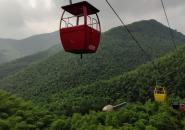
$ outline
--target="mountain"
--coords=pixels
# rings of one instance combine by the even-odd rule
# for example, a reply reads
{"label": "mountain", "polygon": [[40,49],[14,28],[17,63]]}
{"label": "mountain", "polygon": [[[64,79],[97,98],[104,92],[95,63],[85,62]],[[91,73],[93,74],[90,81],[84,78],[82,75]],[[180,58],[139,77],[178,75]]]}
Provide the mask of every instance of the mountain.
{"label": "mountain", "polygon": [[60,43],[59,40],[58,32],[54,32],[52,33],[37,35],[24,39],[20,40],[6,39],[0,39],[0,63],[4,63],[7,62],[23,57],[31,55],[39,52],[44,51],[55,45]]}
{"label": "mountain", "polygon": [[13,45],[11,45],[15,42],[17,42],[16,40],[6,39],[0,39],[0,63],[4,63],[15,59],[19,57],[19,55],[20,55],[18,50],[14,49]]}
{"label": "mountain", "polygon": [[[4,89],[28,99],[33,99],[37,104],[22,99],[0,90],[0,129],[5,130],[27,130],[31,129],[44,130],[129,130],[185,130],[185,114],[177,110],[172,109],[171,104],[174,102],[183,102],[185,98],[184,94],[185,74],[185,47],[183,46],[184,35],[174,31],[176,40],[178,46],[183,45],[176,50],[174,50],[172,44],[161,28],[167,29],[162,25],[154,20],[138,22],[128,26],[133,31],[135,36],[141,40],[146,50],[152,55],[154,60],[149,62],[149,59],[135,46],[134,42],[129,41],[129,37],[125,34],[124,38],[118,36],[123,30],[119,27],[104,33],[101,46],[97,54],[84,56],[84,60],[80,60],[79,56],[71,54],[65,53],[63,51],[48,57],[35,58],[33,64],[28,65],[35,56],[19,60],[23,63],[16,62],[21,69],[1,77],[4,77],[0,82],[0,88]],[[158,85],[166,87],[169,93],[168,100],[162,104],[153,102],[153,90],[157,81]],[[128,102],[127,105],[113,112],[101,112],[103,106],[109,104],[115,105],[124,101]],[[10,72],[12,67],[13,71],[15,66],[10,64],[7,70]],[[160,31],[161,35],[158,34],[154,35],[156,32],[152,35],[152,30]],[[141,26],[145,26],[148,28],[139,33]],[[150,31],[146,31],[149,27],[154,28]],[[146,39],[145,40],[139,35],[143,35]],[[154,57],[162,56],[163,57],[154,59]],[[121,58],[118,61],[117,57]],[[20,65],[25,62],[25,65]],[[112,38],[117,37],[116,40]],[[111,44],[115,42],[116,44]]]}
{"label": "mountain", "polygon": [[157,104],[149,101],[144,104],[130,104],[118,111],[108,113],[102,112],[97,112],[93,111],[86,115],[82,115],[79,113],[74,114],[70,117],[60,116],[54,114],[44,109],[39,107],[32,103],[2,91],[0,91],[0,129],[5,130],[85,130],[83,129],[90,130],[165,130],[183,130],[185,127],[184,120],[184,114],[179,112],[172,109],[168,103],[162,104]]}
{"label": "mountain", "polygon": [[15,73],[20,71],[27,67],[32,65],[33,64],[40,62],[45,59],[55,54],[61,50],[61,47],[58,45],[54,45],[53,47],[49,48],[49,49],[42,52],[41,52],[28,56],[22,58],[0,65],[0,79],[2,79],[8,76],[15,74]]}
{"label": "mountain", "polygon": [[124,74],[114,77],[109,80],[105,80],[99,81],[95,83],[87,85],[83,85],[52,95],[54,96],[47,101],[47,106],[51,111],[55,111],[56,113],[61,114],[69,115],[76,112],[85,113],[89,112],[89,110],[99,110],[107,104],[116,104],[122,102],[127,102],[131,103],[136,102],[140,102],[144,103],[149,100],[153,100],[153,91],[156,85],[156,82],[161,86],[165,87],[168,91],[169,96],[176,97],[180,97],[181,99],[185,99],[185,91],[184,87],[185,81],[185,47],[184,47],[174,52],[155,60],[155,61],[142,65],[136,69]]}
{"label": "mountain", "polygon": [[[121,27],[116,27],[104,33],[102,36],[101,46],[96,54],[85,55],[83,60],[80,60],[80,56],[72,54],[66,53],[62,51],[42,61],[32,65],[25,69],[19,72],[9,76],[5,78],[0,81],[0,88],[7,90],[23,97],[30,99],[34,99],[38,102],[39,99],[42,102],[47,101],[50,96],[54,94],[74,88],[81,85],[91,84],[100,80],[106,80],[129,71],[130,70],[135,68],[140,65],[149,61],[145,54],[141,51],[125,30]],[[141,21],[127,26],[130,28],[134,35],[140,42],[144,49],[153,56],[153,58],[163,55],[168,52],[174,50],[169,33],[168,32],[168,28],[153,19],[148,21]],[[174,30],[173,31],[175,38],[176,44],[179,46],[184,44],[185,39],[184,35]]]}

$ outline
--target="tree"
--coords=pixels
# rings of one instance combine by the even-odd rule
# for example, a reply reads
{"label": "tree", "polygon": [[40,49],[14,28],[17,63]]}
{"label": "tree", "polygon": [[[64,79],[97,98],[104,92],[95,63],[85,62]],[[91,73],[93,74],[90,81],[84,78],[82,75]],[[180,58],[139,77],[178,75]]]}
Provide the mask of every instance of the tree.
{"label": "tree", "polygon": [[64,119],[59,119],[55,121],[54,121],[51,126],[51,129],[54,130],[70,130],[71,127],[69,121]]}

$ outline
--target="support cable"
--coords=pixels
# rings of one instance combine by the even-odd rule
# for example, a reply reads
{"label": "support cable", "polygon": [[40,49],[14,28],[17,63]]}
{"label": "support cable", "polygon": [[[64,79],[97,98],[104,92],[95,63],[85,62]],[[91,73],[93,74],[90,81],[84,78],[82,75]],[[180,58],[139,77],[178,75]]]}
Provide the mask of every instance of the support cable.
{"label": "support cable", "polygon": [[170,25],[170,24],[167,13],[165,7],[163,0],[160,0],[162,5],[163,9],[167,22],[169,30],[171,37],[171,39],[175,49],[177,48],[175,42],[174,37],[174,33],[173,35],[172,29]]}
{"label": "support cable", "polygon": [[[127,31],[130,35],[133,40],[135,41],[138,46],[142,51],[149,59],[151,61],[153,61],[151,63],[153,64],[155,69],[158,70],[159,70],[158,65],[156,66],[154,62],[154,61],[151,60],[153,59],[151,55],[145,51],[139,42],[134,36],[127,26],[126,25],[118,14],[111,5],[108,1],[109,0],[106,0],[107,3],[112,10],[118,18],[119,20],[122,24],[122,25]],[[155,80],[157,86],[158,82],[157,77]]]}
{"label": "support cable", "polygon": [[152,60],[152,56],[144,50],[140,43],[139,42],[134,36],[132,33],[123,21],[122,19],[115,10],[109,2],[110,1],[106,0],[107,3],[111,9],[117,17],[118,18],[122,25],[127,31],[131,37],[135,42],[137,45],[146,56],[151,60]]}

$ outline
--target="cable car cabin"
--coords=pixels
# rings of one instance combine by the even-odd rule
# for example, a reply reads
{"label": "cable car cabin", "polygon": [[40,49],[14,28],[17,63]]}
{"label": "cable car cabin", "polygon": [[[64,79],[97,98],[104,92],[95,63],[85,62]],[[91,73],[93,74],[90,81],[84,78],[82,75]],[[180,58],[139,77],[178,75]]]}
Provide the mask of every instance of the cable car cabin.
{"label": "cable car cabin", "polygon": [[179,108],[181,112],[185,112],[185,104],[180,104],[180,108]]}
{"label": "cable car cabin", "polygon": [[165,88],[158,86],[157,86],[154,91],[154,97],[155,101],[161,103],[165,101],[167,96],[167,92],[166,92]]}
{"label": "cable car cabin", "polygon": [[[61,41],[65,51],[68,52],[79,54],[90,53],[95,53],[99,45],[101,33],[101,28],[99,18],[97,14],[100,11],[86,1],[82,1],[84,2],[81,2],[65,6],[62,7],[63,11],[64,9],[62,16],[60,24],[60,35]],[[67,17],[64,16],[66,15]]]}
{"label": "cable car cabin", "polygon": [[185,103],[181,104],[177,103],[173,103],[172,105],[173,109],[178,110],[182,112],[185,112]]}
{"label": "cable car cabin", "polygon": [[180,104],[178,103],[173,103],[172,105],[173,109],[178,110],[180,109]]}

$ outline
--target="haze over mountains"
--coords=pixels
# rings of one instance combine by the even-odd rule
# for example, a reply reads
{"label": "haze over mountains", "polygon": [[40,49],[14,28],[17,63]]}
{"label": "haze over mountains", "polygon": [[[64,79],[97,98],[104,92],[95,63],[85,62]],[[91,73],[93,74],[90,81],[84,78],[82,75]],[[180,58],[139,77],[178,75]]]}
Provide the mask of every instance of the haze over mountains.
{"label": "haze over mountains", "polygon": [[56,54],[57,52],[61,51],[61,46],[59,45],[54,45],[54,46],[44,51],[28,56],[22,58],[6,63],[0,65],[0,79],[4,78],[5,77],[13,74],[29,66],[30,66],[30,65],[45,59],[51,56],[52,55]]}
{"label": "haze over mountains", "polygon": [[39,52],[44,51],[48,49],[54,45],[56,45],[60,43],[59,39],[58,32],[52,32],[54,33],[44,34],[34,36],[24,39],[20,40],[6,39],[0,39],[0,64],[3,63],[7,62],[23,57],[38,53]]}

